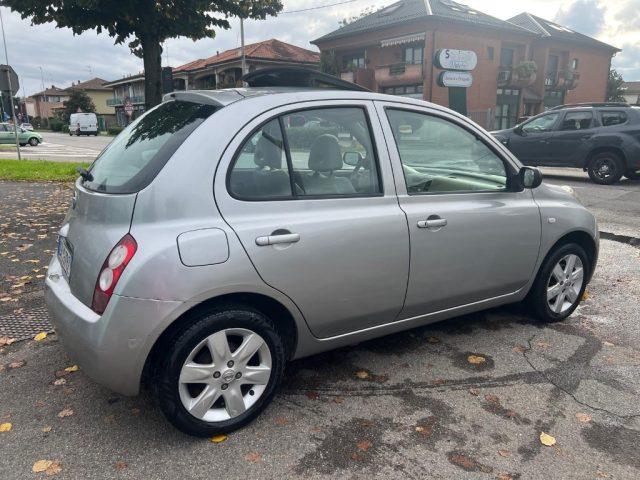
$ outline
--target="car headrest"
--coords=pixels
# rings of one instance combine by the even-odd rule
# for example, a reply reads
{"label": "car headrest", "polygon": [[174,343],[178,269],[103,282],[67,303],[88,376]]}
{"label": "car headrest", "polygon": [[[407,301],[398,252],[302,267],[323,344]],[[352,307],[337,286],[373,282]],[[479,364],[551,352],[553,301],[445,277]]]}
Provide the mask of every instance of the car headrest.
{"label": "car headrest", "polygon": [[318,172],[334,171],[343,167],[343,161],[338,140],[335,136],[329,134],[325,134],[318,137],[314,142],[311,148],[308,161],[308,165],[309,169]]}
{"label": "car headrest", "polygon": [[282,149],[264,136],[261,136],[256,145],[254,155],[254,163],[260,168],[269,167],[273,169],[281,169],[282,165]]}

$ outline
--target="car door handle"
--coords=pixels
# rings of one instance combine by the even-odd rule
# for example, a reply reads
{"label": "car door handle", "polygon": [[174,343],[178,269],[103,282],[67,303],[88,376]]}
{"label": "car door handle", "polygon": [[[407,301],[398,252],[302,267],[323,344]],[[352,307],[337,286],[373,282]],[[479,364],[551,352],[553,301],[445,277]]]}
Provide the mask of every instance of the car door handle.
{"label": "car door handle", "polygon": [[296,233],[289,233],[287,234],[280,234],[265,236],[257,237],[255,241],[257,246],[266,246],[278,244],[284,244],[295,243],[300,240],[300,235]]}
{"label": "car door handle", "polygon": [[418,229],[419,228],[439,228],[443,227],[447,225],[447,220],[442,218],[437,218],[435,219],[421,220],[417,222]]}

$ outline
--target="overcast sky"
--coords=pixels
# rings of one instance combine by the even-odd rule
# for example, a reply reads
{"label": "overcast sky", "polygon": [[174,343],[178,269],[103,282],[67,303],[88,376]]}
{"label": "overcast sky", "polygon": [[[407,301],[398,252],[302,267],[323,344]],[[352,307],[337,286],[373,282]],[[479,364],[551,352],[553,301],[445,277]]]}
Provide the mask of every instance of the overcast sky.
{"label": "overcast sky", "polygon": [[[72,81],[83,81],[96,76],[110,80],[141,71],[143,61],[131,55],[127,46],[116,46],[108,35],[89,32],[75,37],[69,29],[59,29],[51,25],[31,26],[29,20],[22,20],[18,14],[2,7],[10,62],[20,77],[21,87],[20,96],[29,95],[41,90],[44,77],[44,85],[69,86]],[[624,76],[625,80],[640,80],[640,0],[465,0],[467,5],[502,19],[527,11],[549,20],[554,20],[577,31],[587,34],[623,49],[613,60],[613,64]],[[370,5],[380,7],[391,4],[394,0],[356,0],[347,4],[298,13],[285,12],[336,3],[341,0],[284,0],[284,11],[277,17],[261,21],[245,22],[246,44],[274,37],[306,48],[315,49],[309,41],[337,28],[340,20],[358,13]],[[238,21],[233,18],[231,30],[218,32],[215,38],[194,42],[188,39],[172,39],[166,43],[163,55],[163,65],[177,66],[195,59],[207,57],[226,49],[237,47],[240,43]]]}

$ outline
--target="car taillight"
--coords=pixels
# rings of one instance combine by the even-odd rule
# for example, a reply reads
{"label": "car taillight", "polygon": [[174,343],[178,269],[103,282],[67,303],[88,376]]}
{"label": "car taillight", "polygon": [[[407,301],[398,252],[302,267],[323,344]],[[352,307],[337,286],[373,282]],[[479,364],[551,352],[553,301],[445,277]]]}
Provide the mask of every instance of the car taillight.
{"label": "car taillight", "polygon": [[137,244],[134,238],[130,234],[126,234],[112,250],[102,265],[94,290],[92,305],[92,310],[101,315],[105,310],[117,283],[125,268],[137,250]]}

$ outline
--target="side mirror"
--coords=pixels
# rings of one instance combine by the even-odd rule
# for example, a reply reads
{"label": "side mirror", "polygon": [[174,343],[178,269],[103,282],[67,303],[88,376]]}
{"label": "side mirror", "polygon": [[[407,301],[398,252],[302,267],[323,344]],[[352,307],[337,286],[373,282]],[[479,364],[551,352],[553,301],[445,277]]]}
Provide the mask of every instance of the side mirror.
{"label": "side mirror", "polygon": [[526,134],[526,133],[523,129],[522,125],[517,125],[513,130],[514,133],[521,136],[525,136]]}
{"label": "side mirror", "polygon": [[542,181],[542,174],[539,169],[525,166],[521,168],[518,174],[519,181],[521,186],[526,189],[534,189],[541,185]]}
{"label": "side mirror", "polygon": [[354,166],[354,167],[361,163],[363,157],[362,157],[360,153],[356,152],[345,152],[343,155],[343,163],[350,166]]}

